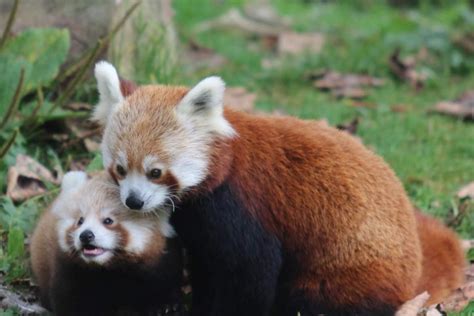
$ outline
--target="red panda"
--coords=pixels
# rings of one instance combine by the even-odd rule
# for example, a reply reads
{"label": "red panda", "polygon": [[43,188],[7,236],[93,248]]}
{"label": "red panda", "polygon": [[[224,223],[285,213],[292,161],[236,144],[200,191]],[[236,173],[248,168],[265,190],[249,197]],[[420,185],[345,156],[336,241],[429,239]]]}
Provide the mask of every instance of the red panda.
{"label": "red panda", "polygon": [[176,239],[172,237],[173,231],[168,222],[168,213],[163,211],[147,215],[126,211],[118,198],[118,190],[108,175],[102,174],[88,180],[84,172],[70,172],[65,175],[60,194],[50,209],[43,214],[33,234],[30,248],[32,269],[40,290],[40,296],[42,304],[57,315],[140,315],[168,311],[166,315],[176,315],[181,305],[181,294],[182,262],[180,245]]}
{"label": "red panda", "polygon": [[399,180],[386,163],[348,134],[324,125],[309,123],[295,118],[252,115],[223,107],[224,82],[218,77],[208,77],[192,88],[156,85],[138,87],[128,93],[121,90],[119,77],[114,67],[106,62],[99,62],[95,69],[100,99],[93,117],[105,127],[102,143],[104,165],[119,186],[122,203],[132,210],[148,211],[171,204],[176,208],[170,220],[191,256],[191,273],[193,290],[192,315],[220,316],[285,315],[393,315],[401,304],[415,296],[422,271],[422,253],[414,210]]}

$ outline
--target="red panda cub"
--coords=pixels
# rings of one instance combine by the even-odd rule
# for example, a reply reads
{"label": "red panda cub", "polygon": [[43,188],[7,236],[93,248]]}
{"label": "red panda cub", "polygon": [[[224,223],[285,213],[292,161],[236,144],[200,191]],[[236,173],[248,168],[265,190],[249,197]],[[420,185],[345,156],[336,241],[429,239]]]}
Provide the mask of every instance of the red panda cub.
{"label": "red panda cub", "polygon": [[224,83],[219,77],[208,77],[192,88],[156,85],[144,86],[124,91],[114,66],[100,61],[95,69],[100,99],[93,117],[105,126],[102,147],[104,165],[119,186],[121,200],[129,209],[145,213],[173,202],[177,210],[171,215],[171,222],[189,252],[193,292],[192,315],[218,316],[313,315],[393,315],[399,306],[416,295],[422,270],[422,253],[414,210],[399,180],[384,161],[348,134],[322,124],[312,124],[295,118],[252,115],[223,107]]}
{"label": "red panda cub", "polygon": [[147,214],[126,211],[120,202],[117,188],[110,177],[103,173],[88,180],[84,172],[69,172],[64,177],[60,194],[50,209],[43,214],[33,234],[30,248],[32,268],[40,289],[40,297],[43,305],[58,315],[155,315],[159,312],[177,315],[176,307],[181,303],[181,290],[182,266],[181,249],[176,239],[171,237],[175,234],[168,221],[169,214],[165,211]]}

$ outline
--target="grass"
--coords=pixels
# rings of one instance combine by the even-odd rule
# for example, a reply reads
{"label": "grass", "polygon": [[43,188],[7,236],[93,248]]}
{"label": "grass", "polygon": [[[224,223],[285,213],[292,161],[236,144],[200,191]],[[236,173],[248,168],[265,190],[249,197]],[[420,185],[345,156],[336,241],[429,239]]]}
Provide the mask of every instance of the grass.
{"label": "grass", "polygon": [[[326,119],[333,125],[360,118],[357,134],[365,144],[384,157],[401,179],[414,204],[424,210],[443,219],[448,218],[459,203],[454,193],[463,185],[474,180],[474,125],[454,118],[428,114],[427,110],[439,101],[453,99],[474,86],[474,57],[466,55],[452,44],[452,39],[474,26],[474,13],[468,6],[467,1],[458,1],[438,6],[429,5],[426,0],[417,8],[396,9],[376,0],[342,1],[327,3],[311,0],[271,0],[278,13],[292,19],[292,29],[301,32],[322,32],[327,39],[322,53],[282,58],[281,66],[269,69],[262,66],[262,59],[276,59],[275,53],[265,49],[258,38],[232,29],[219,29],[198,33],[195,29],[200,23],[221,15],[235,7],[241,8],[248,3],[243,0],[174,0],[175,21],[183,46],[191,38],[225,56],[228,62],[218,70],[201,69],[192,73],[184,67],[170,68],[166,61],[166,52],[160,52],[161,36],[150,42],[145,37],[136,39],[144,48],[135,57],[134,64],[139,64],[134,80],[141,83],[155,82],[192,85],[205,76],[217,74],[224,78],[228,86],[242,86],[257,94],[257,109],[268,111],[278,109],[306,119]],[[38,212],[51,202],[57,189],[53,194],[34,198],[16,206],[0,195],[0,234],[2,242],[0,249],[0,271],[11,269],[20,279],[28,273],[23,256],[12,254],[8,260],[1,260],[9,246],[24,244],[19,233],[7,228],[15,226],[29,234]],[[0,163],[0,176],[6,179],[8,166],[13,165],[16,154],[26,153],[41,161],[50,169],[57,165],[68,171],[73,160],[95,158],[89,168],[97,168],[101,163],[100,158],[77,147],[63,149],[59,141],[52,142],[44,130],[35,128],[31,131],[19,133],[9,153]],[[386,84],[380,88],[371,90],[366,102],[372,104],[372,108],[358,107],[348,100],[337,99],[315,89],[304,76],[310,71],[324,68],[344,72],[364,73],[385,79]],[[419,65],[419,69],[429,74],[425,88],[416,92],[408,84],[395,79],[388,68],[389,55],[399,47],[403,56],[416,53],[423,47],[428,49],[431,59]],[[95,83],[91,80],[80,85],[74,95],[73,100],[95,103],[97,99]],[[474,238],[474,209],[471,202],[470,212],[455,229],[463,238]],[[391,107],[403,105],[404,112],[393,112]],[[146,28],[148,24],[144,22],[136,27]],[[5,190],[6,183],[0,183],[0,189]]]}
{"label": "grass", "polygon": [[[427,110],[439,101],[453,99],[466,90],[474,87],[473,58],[464,55],[452,45],[451,38],[473,24],[474,14],[464,2],[438,7],[424,5],[417,9],[397,10],[380,2],[368,5],[349,2],[322,4],[318,2],[307,4],[302,1],[276,0],[272,2],[280,14],[291,18],[294,30],[308,32],[324,32],[327,42],[321,54],[297,56],[285,59],[282,66],[276,69],[264,69],[261,64],[261,59],[274,57],[272,53],[264,50],[255,38],[236,30],[220,29],[199,33],[193,31],[199,23],[221,15],[234,6],[244,7],[246,1],[202,1],[198,7],[187,0],[178,0],[174,3],[176,11],[176,20],[184,40],[192,37],[226,57],[230,62],[218,72],[230,86],[237,85],[258,93],[257,107],[264,110],[281,109],[290,114],[310,119],[326,119],[332,124],[342,123],[357,117],[361,118],[358,134],[368,146],[384,157],[400,177],[415,205],[439,217],[446,217],[456,201],[455,193],[463,185],[474,179],[474,125],[453,118],[427,114]],[[346,72],[364,73],[387,79],[382,88],[372,90],[367,101],[376,107],[371,109],[352,106],[352,102],[336,99],[313,88],[311,82],[304,80],[304,76],[308,71],[322,68]],[[425,88],[416,93],[408,84],[399,81],[391,75],[388,65],[389,56],[399,46],[404,55],[416,53],[421,47],[427,47],[434,58],[433,63],[421,66],[430,75]],[[472,213],[457,230],[464,237],[474,237],[474,217]],[[183,81],[190,84],[211,73],[204,71],[186,76]],[[390,107],[401,104],[407,110],[402,113],[393,112]]]}

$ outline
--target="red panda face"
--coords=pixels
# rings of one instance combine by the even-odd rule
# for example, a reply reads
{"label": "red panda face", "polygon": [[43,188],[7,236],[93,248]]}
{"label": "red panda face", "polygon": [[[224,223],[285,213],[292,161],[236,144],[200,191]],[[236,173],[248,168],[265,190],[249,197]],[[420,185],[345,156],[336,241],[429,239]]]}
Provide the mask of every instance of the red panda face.
{"label": "red panda face", "polygon": [[118,261],[122,262],[134,258],[142,256],[153,243],[157,236],[173,236],[173,231],[168,222],[169,214],[160,213],[153,219],[138,213],[130,213],[120,202],[117,188],[110,179],[100,177],[96,179],[86,180],[80,185],[74,184],[73,188],[67,189],[63,184],[63,190],[53,206],[53,212],[58,216],[57,233],[59,240],[60,250],[72,257],[88,264],[108,265]]}
{"label": "red panda face", "polygon": [[155,86],[146,86],[138,88],[130,95],[126,97],[121,94],[118,76],[112,65],[103,62],[96,65],[95,71],[100,95],[100,100],[93,117],[106,126],[101,147],[105,167],[120,186],[120,198],[123,204],[130,209],[148,212],[158,209],[173,207],[173,198],[182,192],[198,185],[207,177],[212,146],[216,138],[231,137],[235,136],[235,131],[223,115],[223,102],[224,84],[220,78],[214,77],[206,78],[190,90],[183,87]]}

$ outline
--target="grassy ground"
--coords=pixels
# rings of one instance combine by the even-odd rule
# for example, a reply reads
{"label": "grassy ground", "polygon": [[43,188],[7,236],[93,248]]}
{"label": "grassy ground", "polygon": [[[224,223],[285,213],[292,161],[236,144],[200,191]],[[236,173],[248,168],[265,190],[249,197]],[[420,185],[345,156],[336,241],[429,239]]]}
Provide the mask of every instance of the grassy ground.
{"label": "grassy ground", "polygon": [[[452,44],[452,39],[474,27],[474,13],[463,0],[439,7],[423,4],[416,8],[395,9],[379,1],[340,1],[323,5],[319,1],[287,0],[275,0],[271,1],[280,14],[291,18],[294,31],[305,32],[322,32],[326,38],[326,44],[320,54],[293,56],[284,59],[279,67],[269,69],[262,66],[262,59],[276,59],[275,53],[264,48],[259,38],[235,30],[219,29],[198,33],[195,28],[200,23],[221,15],[233,7],[243,7],[248,0],[174,0],[175,21],[183,46],[192,39],[226,57],[228,62],[217,70],[202,69],[190,73],[178,67],[171,76],[160,73],[161,65],[143,63],[135,81],[146,83],[152,78],[165,78],[163,83],[195,84],[200,78],[217,73],[231,86],[242,86],[257,94],[257,108],[266,111],[279,110],[308,119],[326,119],[332,124],[344,123],[356,117],[361,118],[357,134],[369,146],[386,159],[401,179],[413,202],[422,209],[443,219],[449,218],[459,203],[454,193],[461,187],[474,179],[474,124],[453,118],[427,114],[427,110],[439,101],[453,99],[466,90],[474,88],[474,57],[466,55]],[[6,240],[30,232],[36,216],[52,198],[53,194],[29,200],[16,206],[0,195],[0,232],[2,244],[0,248],[0,271],[9,271],[11,280],[25,278],[27,265],[22,255],[1,260],[3,255],[9,251],[10,243],[6,246]],[[364,73],[385,79],[386,84],[380,88],[370,90],[369,97],[364,101],[372,107],[356,107],[352,101],[334,98],[329,94],[316,90],[305,77],[308,72],[324,68],[344,72]],[[81,158],[91,159],[95,155],[76,148],[61,148],[60,143],[45,142],[40,129],[31,137],[23,137],[27,131],[21,130],[21,134],[4,160],[0,162],[0,176],[5,177],[9,166],[13,164],[16,153],[26,153],[41,161],[49,168],[59,163],[64,169],[68,169],[72,161]],[[422,48],[428,48],[432,59],[418,66],[429,75],[425,88],[417,92],[408,84],[398,80],[391,74],[388,64],[389,55],[398,47],[404,56],[416,53]],[[95,83],[91,80],[79,87],[73,99],[92,103],[96,101]],[[455,229],[465,238],[474,238],[474,210],[471,205],[470,212]],[[21,230],[17,233],[7,232],[13,221]],[[392,106],[403,106],[404,112],[391,111]],[[0,189],[5,189],[6,184],[0,183]],[[144,56],[144,60],[157,60]],[[23,245],[23,238],[17,243]]]}
{"label": "grassy ground", "polygon": [[[253,38],[238,31],[219,29],[195,34],[194,29],[201,22],[223,14],[231,7],[244,5],[243,1],[201,1],[198,7],[185,0],[176,0],[175,5],[177,22],[184,37],[194,36],[199,42],[228,58],[229,63],[218,72],[230,86],[240,85],[258,94],[257,107],[264,110],[281,109],[291,114],[310,119],[326,118],[333,125],[361,117],[358,133],[365,143],[385,158],[402,180],[414,203],[421,208],[438,216],[445,217],[456,202],[454,196],[457,189],[474,178],[474,125],[455,119],[425,113],[438,101],[452,99],[464,91],[474,86],[473,60],[458,53],[449,40],[464,28],[472,25],[474,16],[463,3],[439,8],[428,6],[415,9],[398,10],[386,5],[364,6],[348,2],[340,4],[306,4],[302,1],[277,0],[273,2],[280,13],[291,18],[294,30],[324,32],[328,41],[321,54],[287,58],[280,68],[267,70],[261,66],[262,58],[272,58],[272,53],[255,47],[259,45]],[[372,90],[367,101],[375,105],[373,109],[352,106],[350,101],[336,99],[313,88],[310,81],[304,80],[304,76],[308,71],[323,68],[347,72],[360,72],[387,79],[384,87]],[[430,75],[425,88],[416,93],[408,84],[399,81],[391,75],[388,65],[389,56],[399,46],[405,55],[416,53],[421,47],[428,47],[434,56],[434,61],[423,68]],[[474,237],[474,217],[472,216],[457,229],[464,237]],[[183,80],[190,84],[209,72],[203,71]],[[397,114],[389,109],[395,105],[403,105],[407,112]]]}

